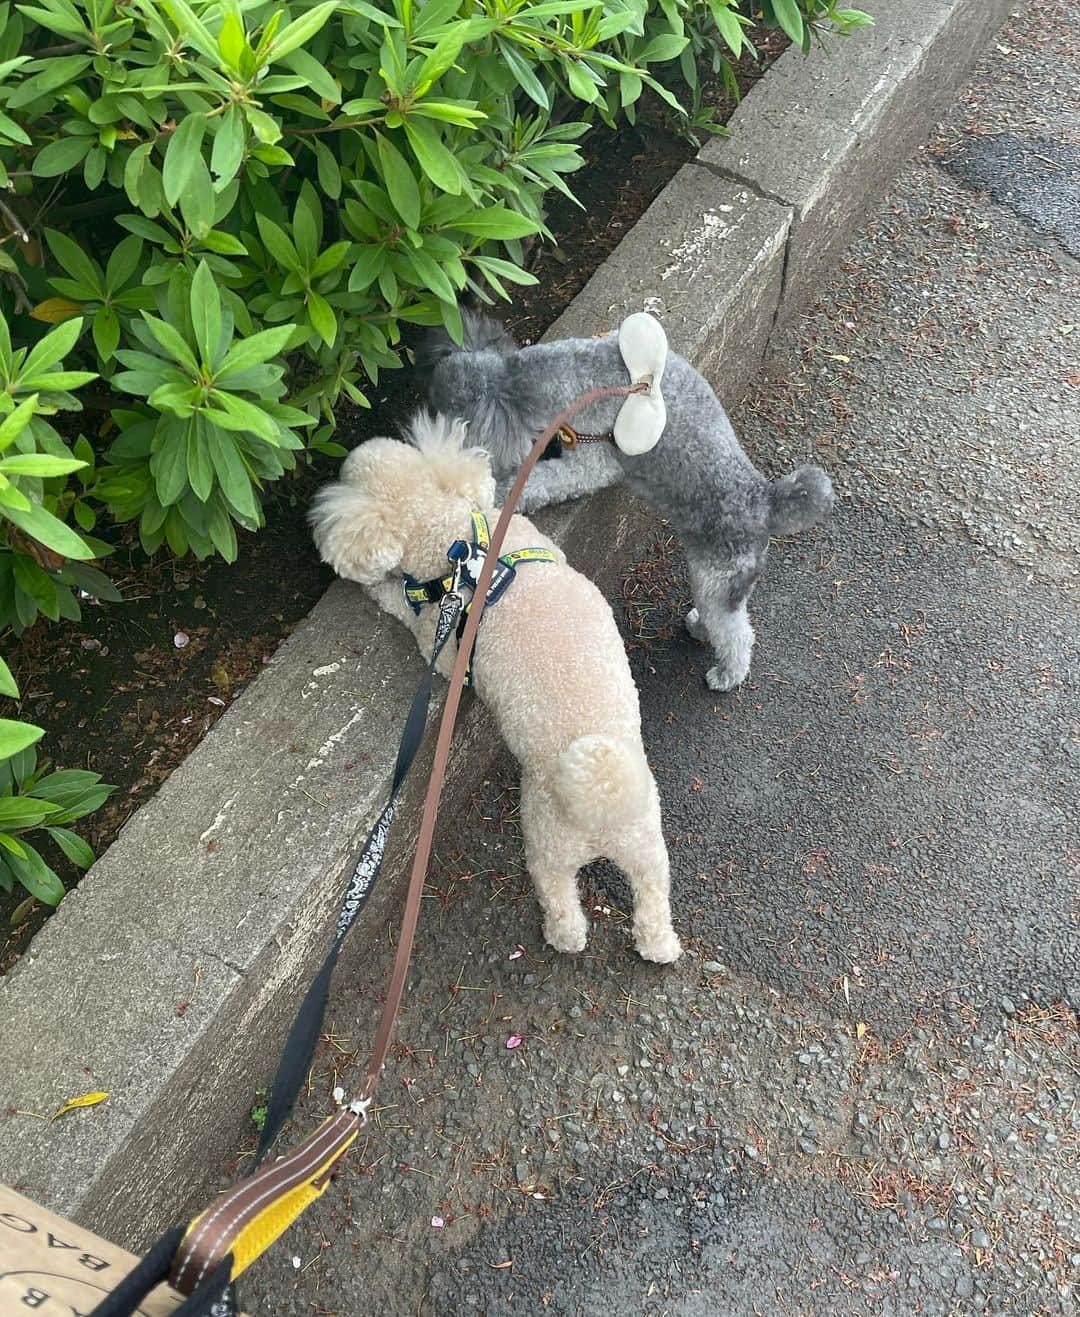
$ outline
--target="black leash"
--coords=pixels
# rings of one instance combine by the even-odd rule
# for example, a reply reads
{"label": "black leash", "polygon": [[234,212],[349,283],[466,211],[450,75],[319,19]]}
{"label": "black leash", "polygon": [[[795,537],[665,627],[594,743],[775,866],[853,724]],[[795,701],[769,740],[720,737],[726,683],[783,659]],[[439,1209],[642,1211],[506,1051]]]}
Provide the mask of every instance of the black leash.
{"label": "black leash", "polygon": [[[352,876],[342,901],[332,945],[303,999],[293,1023],[274,1079],[256,1157],[247,1175],[257,1171],[287,1120],[306,1079],[321,1031],[332,975],[344,940],[371,895],[381,867],[398,796],[423,741],[428,716],[436,664],[455,628],[464,600],[454,588],[441,599],[432,654],[412,700],[398,750],[388,800],[353,865]],[[88,1317],[134,1317],[142,1300],[159,1284],[168,1279],[185,1228],[178,1227],[163,1234],[134,1270],[90,1313]],[[175,1310],[174,1317],[233,1317],[237,1310],[231,1284],[231,1254]]]}

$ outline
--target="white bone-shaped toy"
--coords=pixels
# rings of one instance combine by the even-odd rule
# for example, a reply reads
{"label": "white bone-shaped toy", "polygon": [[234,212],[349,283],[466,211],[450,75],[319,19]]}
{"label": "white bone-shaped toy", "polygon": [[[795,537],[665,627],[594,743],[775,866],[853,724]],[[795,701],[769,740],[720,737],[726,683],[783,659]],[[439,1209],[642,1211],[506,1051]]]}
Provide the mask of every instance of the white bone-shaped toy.
{"label": "white bone-shaped toy", "polygon": [[618,337],[620,352],[633,384],[649,383],[648,391],[628,396],[619,411],[613,429],[615,443],[625,455],[638,455],[649,451],[658,443],[666,424],[666,409],[661,390],[661,382],[666,362],[668,347],[665,332],[656,318],[644,311],[627,316],[620,327]]}

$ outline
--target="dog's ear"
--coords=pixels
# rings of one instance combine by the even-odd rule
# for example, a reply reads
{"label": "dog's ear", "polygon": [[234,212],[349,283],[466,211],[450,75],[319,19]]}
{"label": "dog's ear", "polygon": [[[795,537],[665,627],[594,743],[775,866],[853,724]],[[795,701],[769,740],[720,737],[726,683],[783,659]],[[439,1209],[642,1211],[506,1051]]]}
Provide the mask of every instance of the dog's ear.
{"label": "dog's ear", "polygon": [[440,414],[421,413],[412,419],[407,438],[421,453],[429,471],[442,491],[460,496],[480,508],[493,508],[495,496],[495,483],[488,454],[482,448],[466,446],[467,424],[459,420],[452,420]]}
{"label": "dog's ear", "polygon": [[404,549],[400,531],[391,507],[381,503],[355,484],[343,481],[326,486],[318,492],[309,514],[315,542],[321,558],[341,577],[367,585],[374,585],[391,573],[400,570]]}

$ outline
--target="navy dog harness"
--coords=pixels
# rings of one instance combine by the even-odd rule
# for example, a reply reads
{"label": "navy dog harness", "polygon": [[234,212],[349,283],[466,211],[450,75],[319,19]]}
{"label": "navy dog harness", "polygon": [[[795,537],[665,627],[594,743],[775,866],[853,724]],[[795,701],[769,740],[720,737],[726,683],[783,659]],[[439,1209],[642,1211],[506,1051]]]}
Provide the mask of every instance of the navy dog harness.
{"label": "navy dog harness", "polygon": [[[419,615],[424,605],[437,602],[462,585],[475,592],[490,542],[490,529],[484,513],[475,510],[471,513],[472,533],[471,543],[461,540],[455,540],[446,553],[453,569],[447,575],[422,582],[406,573],[403,583],[405,600],[414,613]],[[558,561],[555,553],[546,548],[530,547],[508,552],[500,556],[487,593],[486,606],[490,607],[500,599],[515,578],[517,566],[522,563],[536,562],[553,563]],[[472,602],[471,598],[460,613],[457,631],[460,640]],[[466,675],[466,684],[472,684],[471,658]]]}

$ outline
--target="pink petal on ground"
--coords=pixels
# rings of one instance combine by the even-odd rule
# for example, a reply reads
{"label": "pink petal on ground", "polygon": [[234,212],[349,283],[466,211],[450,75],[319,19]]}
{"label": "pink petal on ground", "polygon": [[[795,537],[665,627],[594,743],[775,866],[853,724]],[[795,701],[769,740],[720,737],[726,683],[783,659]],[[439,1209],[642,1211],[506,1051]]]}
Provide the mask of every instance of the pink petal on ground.
{"label": "pink petal on ground", "polygon": [[511,1034],[507,1039],[505,1045],[507,1049],[513,1049],[519,1047],[523,1041],[523,1036],[518,1034]]}
{"label": "pink petal on ground", "polygon": [[515,960],[521,957],[525,954],[525,949],[522,945],[518,944],[513,952],[511,952],[508,958],[510,961]]}
{"label": "pink petal on ground", "polygon": [[431,1226],[434,1228],[444,1228],[445,1222],[443,1218],[439,1216],[433,1216],[431,1219]]}

